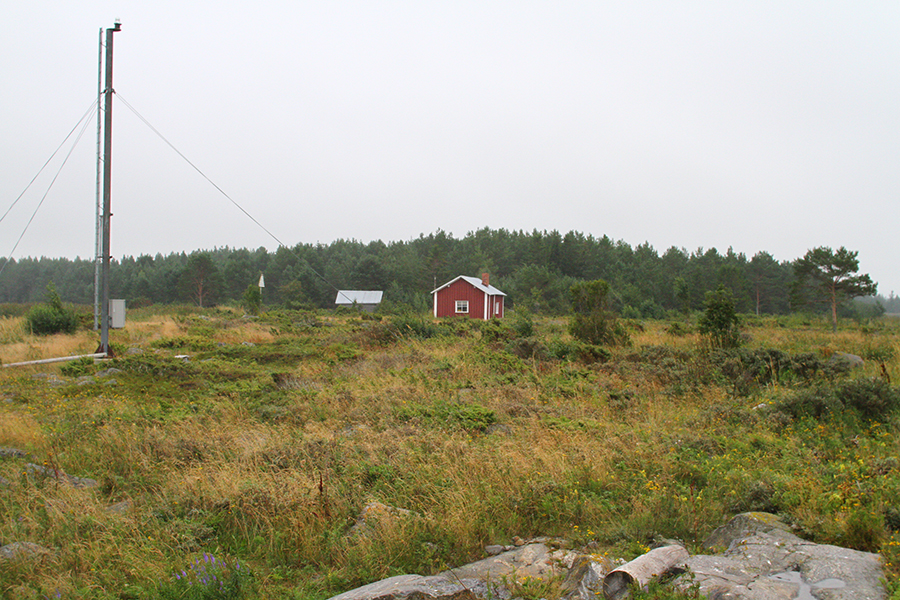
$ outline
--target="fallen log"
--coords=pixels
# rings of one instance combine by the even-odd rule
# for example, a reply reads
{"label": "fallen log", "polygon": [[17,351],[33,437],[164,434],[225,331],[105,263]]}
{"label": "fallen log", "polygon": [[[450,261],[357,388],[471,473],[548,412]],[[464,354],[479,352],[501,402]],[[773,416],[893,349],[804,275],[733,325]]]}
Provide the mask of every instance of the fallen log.
{"label": "fallen log", "polygon": [[616,569],[607,574],[603,582],[603,590],[607,600],[621,600],[630,597],[631,586],[635,583],[643,588],[648,585],[650,581],[676,568],[684,565],[689,558],[689,554],[685,548],[679,545],[671,545],[654,549]]}

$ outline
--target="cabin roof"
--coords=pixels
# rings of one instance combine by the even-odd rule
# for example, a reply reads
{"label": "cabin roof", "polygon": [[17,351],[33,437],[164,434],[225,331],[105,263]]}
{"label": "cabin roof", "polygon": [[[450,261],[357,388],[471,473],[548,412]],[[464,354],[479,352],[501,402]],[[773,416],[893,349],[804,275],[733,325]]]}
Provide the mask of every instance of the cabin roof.
{"label": "cabin roof", "polygon": [[461,275],[448,282],[432,291],[431,293],[434,294],[461,279],[465,281],[477,289],[489,295],[494,295],[507,296],[503,292],[491,285],[485,286],[480,278]]}
{"label": "cabin roof", "polygon": [[341,305],[364,304],[380,304],[384,291],[339,290],[336,299],[335,304]]}

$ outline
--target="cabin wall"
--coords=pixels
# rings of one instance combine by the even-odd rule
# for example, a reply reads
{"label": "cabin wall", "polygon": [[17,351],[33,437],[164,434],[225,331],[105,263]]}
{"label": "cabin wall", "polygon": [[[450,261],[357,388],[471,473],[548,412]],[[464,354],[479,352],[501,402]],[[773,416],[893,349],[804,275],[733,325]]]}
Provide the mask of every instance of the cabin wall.
{"label": "cabin wall", "polygon": [[[464,280],[460,279],[449,286],[438,291],[435,295],[435,316],[439,317],[450,316],[467,316],[471,318],[484,319],[484,300],[485,294],[472,286]],[[469,304],[469,311],[466,315],[457,313],[455,304],[457,300],[467,300]]]}

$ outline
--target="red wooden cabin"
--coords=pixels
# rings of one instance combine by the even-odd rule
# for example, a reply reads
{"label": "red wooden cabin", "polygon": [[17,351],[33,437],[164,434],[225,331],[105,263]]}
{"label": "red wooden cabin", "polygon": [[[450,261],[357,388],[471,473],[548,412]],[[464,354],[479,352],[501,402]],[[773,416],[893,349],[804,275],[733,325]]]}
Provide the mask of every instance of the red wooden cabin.
{"label": "red wooden cabin", "polygon": [[465,276],[460,276],[432,291],[434,317],[459,316],[487,320],[493,318],[503,318],[505,309],[504,302],[506,294],[489,284],[489,276],[486,272],[481,279]]}

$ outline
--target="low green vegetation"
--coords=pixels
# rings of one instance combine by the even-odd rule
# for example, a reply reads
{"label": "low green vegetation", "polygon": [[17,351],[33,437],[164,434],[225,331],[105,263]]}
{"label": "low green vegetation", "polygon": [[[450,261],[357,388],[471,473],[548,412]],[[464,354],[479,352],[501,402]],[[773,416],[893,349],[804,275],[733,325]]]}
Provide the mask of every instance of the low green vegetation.
{"label": "low green vegetation", "polygon": [[78,326],[79,320],[74,310],[64,306],[54,284],[50,282],[47,287],[45,303],[33,307],[26,312],[25,320],[28,331],[36,335],[49,335],[59,333],[73,333]]}
{"label": "low green vegetation", "polygon": [[735,308],[732,293],[721,284],[718,289],[714,291],[707,292],[703,313],[699,319],[698,326],[699,332],[705,336],[711,347],[718,348],[736,348],[740,346],[740,335],[739,320]]}
{"label": "low green vegetation", "polygon": [[[569,320],[511,312],[505,321],[434,320],[424,314],[385,315],[279,310],[249,320],[231,309],[154,310],[133,311],[126,329],[110,332],[118,358],[1,370],[0,402],[0,543],[38,543],[44,554],[0,562],[0,595],[12,599],[137,599],[212,598],[321,599],[379,579],[403,573],[431,574],[483,558],[485,544],[509,544],[513,537],[560,536],[610,557],[632,559],[660,537],[679,539],[694,553],[712,530],[740,511],[773,511],[809,540],[882,553],[890,589],[900,589],[900,392],[894,382],[899,375],[900,322],[886,319],[857,323],[843,321],[835,334],[829,318],[740,316],[740,344],[711,343],[700,313],[676,314],[676,320],[619,320],[629,343],[597,344],[572,337]],[[559,581],[516,581],[521,597],[554,599]],[[357,526],[362,509],[373,502],[410,512]],[[25,334],[0,345],[4,363],[10,353],[34,340]],[[656,586],[636,598],[692,598]],[[60,473],[96,481],[95,487],[72,486],[56,477]],[[861,367],[836,359],[841,351],[865,358]]]}

